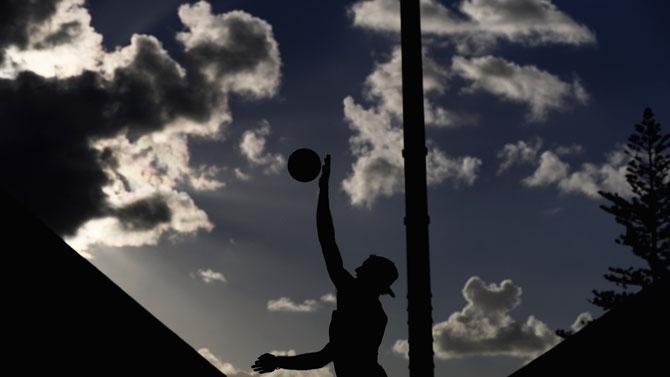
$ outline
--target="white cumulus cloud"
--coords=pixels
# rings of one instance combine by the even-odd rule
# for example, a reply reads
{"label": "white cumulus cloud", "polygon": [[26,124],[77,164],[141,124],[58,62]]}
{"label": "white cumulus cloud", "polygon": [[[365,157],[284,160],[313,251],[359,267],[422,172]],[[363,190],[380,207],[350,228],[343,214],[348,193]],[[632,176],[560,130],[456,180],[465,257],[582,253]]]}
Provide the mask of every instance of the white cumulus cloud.
{"label": "white cumulus cloud", "polygon": [[573,103],[585,104],[588,100],[588,95],[578,79],[568,82],[564,81],[557,77],[532,65],[519,65],[501,58],[490,56],[478,57],[470,59],[458,56],[452,60],[452,70],[470,83],[463,91],[469,93],[483,91],[500,97],[505,100],[528,105],[530,109],[528,119],[532,121],[543,121],[550,110],[563,110]]}
{"label": "white cumulus cloud", "polygon": [[188,29],[177,34],[177,39],[184,44],[186,53],[198,64],[200,70],[209,80],[217,83],[223,91],[232,91],[262,97],[270,96],[275,94],[281,78],[281,62],[278,45],[273,35],[272,26],[267,22],[242,11],[233,11],[222,14],[213,14],[210,4],[204,0],[193,4],[185,4],[180,7],[178,12],[180,19]]}
{"label": "white cumulus cloud", "polygon": [[[528,359],[535,357],[557,344],[560,340],[546,324],[532,315],[522,322],[513,318],[509,313],[521,304],[522,289],[508,279],[496,284],[487,284],[478,277],[473,275],[465,284],[462,293],[467,303],[463,309],[450,315],[447,320],[434,325],[433,330],[435,356],[441,359],[449,359],[470,356],[504,356]],[[398,340],[393,347],[394,352],[406,356],[409,349],[407,340]]]}
{"label": "white cumulus cloud", "polygon": [[[595,34],[586,26],[577,22],[561,10],[550,0],[463,0],[453,9],[436,0],[421,0],[422,32],[444,38],[454,42],[461,53],[468,53],[484,51],[496,45],[499,40],[530,45],[552,44],[556,43],[574,45],[590,44],[596,42]],[[400,28],[399,2],[394,0],[363,0],[355,3],[349,10],[355,26],[382,32],[399,32]]]}
{"label": "white cumulus cloud", "polygon": [[321,296],[320,299],[322,302],[331,304],[335,304],[337,300],[335,295],[331,293],[328,293]]}
{"label": "white cumulus cloud", "polygon": [[226,277],[220,272],[215,271],[211,269],[198,269],[195,275],[205,283],[210,284],[216,282],[227,283]]}
{"label": "white cumulus cloud", "polygon": [[237,179],[241,181],[248,181],[251,179],[251,175],[245,172],[241,169],[239,168],[235,168],[234,170],[234,174]]}
{"label": "white cumulus cloud", "polygon": [[631,189],[626,179],[627,164],[630,158],[624,151],[625,147],[621,146],[610,152],[606,156],[606,161],[599,164],[588,162],[584,163],[577,169],[571,169],[569,164],[561,159],[558,152],[549,150],[542,152],[533,174],[523,179],[523,184],[529,187],[542,187],[554,185],[563,193],[579,193],[594,199],[600,198],[598,191],[615,192],[625,197],[632,195]]}
{"label": "white cumulus cloud", "polygon": [[[280,153],[273,154],[266,151],[267,138],[271,132],[271,128],[269,122],[265,121],[259,128],[245,131],[241,138],[239,147],[242,154],[252,165],[264,167],[264,172],[268,174],[277,174],[286,164],[286,160]],[[249,179],[240,169],[239,174],[236,170],[237,177],[242,180]]]}
{"label": "white cumulus cloud", "polygon": [[198,349],[199,354],[228,377],[237,376],[241,377],[245,376],[250,376],[253,374],[249,373],[244,374],[244,372],[240,371],[234,367],[231,363],[225,362],[220,359],[207,348]]}
{"label": "white cumulus cloud", "polygon": [[518,164],[525,163],[531,164],[535,162],[539,151],[542,146],[542,139],[537,138],[532,141],[519,141],[516,143],[509,143],[504,145],[503,149],[496,154],[501,163],[498,169],[498,174],[501,174],[513,166]]}
{"label": "white cumulus cloud", "polygon": [[[344,98],[344,117],[354,134],[350,139],[350,149],[356,160],[352,166],[352,172],[342,183],[343,190],[348,193],[351,203],[358,206],[364,205],[369,207],[381,196],[389,197],[403,190],[404,162],[402,156],[403,135],[402,126],[402,106],[400,52],[396,48],[388,61],[377,64],[366,80],[364,95],[373,105],[368,108],[356,103],[352,97]],[[473,184],[476,179],[478,170],[482,162],[477,157],[467,156],[454,158],[447,155],[428,140],[427,179],[429,184],[437,184],[447,180],[456,183]],[[445,90],[445,72],[427,56],[424,60],[427,68],[424,79],[426,97],[441,93]],[[446,126],[465,122],[427,100],[425,104],[426,122]]]}
{"label": "white cumulus cloud", "polygon": [[571,328],[572,333],[575,333],[579,331],[585,327],[591,322],[594,320],[593,315],[589,312],[582,312],[584,313],[580,313],[573,323],[570,328]]}
{"label": "white cumulus cloud", "polygon": [[280,297],[280,298],[267,301],[267,310],[273,312],[285,312],[304,313],[313,312],[317,310],[319,306],[318,300],[310,299],[305,300],[301,303],[297,303],[287,297]]}
{"label": "white cumulus cloud", "polygon": [[[497,57],[486,55],[503,41],[521,44],[530,47],[549,44],[583,45],[597,42],[594,33],[586,26],[577,22],[559,8],[550,0],[461,0],[452,7],[438,0],[420,0],[423,33],[432,36],[424,43],[436,48],[454,46],[459,55],[453,59],[449,75],[462,77],[468,84],[461,92],[485,91],[511,102],[527,104],[530,109],[527,119],[536,122],[545,120],[550,111],[567,109],[573,104],[585,104],[589,99],[589,94],[578,77],[567,81],[533,65],[522,65]],[[360,0],[348,9],[354,25],[372,31],[397,33],[400,29],[400,3],[396,0]],[[445,118],[446,124],[458,124],[467,119],[473,120],[473,115],[456,114],[441,107],[433,109],[428,101],[426,105],[426,120]],[[428,71],[433,64],[424,57],[424,65]]]}
{"label": "white cumulus cloud", "polygon": [[[375,68],[366,79],[364,95],[367,100],[374,102],[378,102],[380,107],[384,109],[396,117],[402,117],[402,87],[401,52],[400,48],[394,48],[388,61],[377,64]],[[456,127],[470,124],[476,121],[474,116],[449,110],[433,103],[433,97],[445,93],[449,76],[447,69],[431,58],[428,54],[424,54],[423,61],[423,86],[425,95],[424,104],[425,121],[427,125],[438,127]]]}
{"label": "white cumulus cloud", "polygon": [[538,166],[534,173],[530,176],[525,178],[523,181],[524,184],[531,187],[540,186],[544,186],[565,180],[568,174],[569,166],[558,158],[559,157],[554,153],[550,151],[544,151],[540,157],[540,161]]}

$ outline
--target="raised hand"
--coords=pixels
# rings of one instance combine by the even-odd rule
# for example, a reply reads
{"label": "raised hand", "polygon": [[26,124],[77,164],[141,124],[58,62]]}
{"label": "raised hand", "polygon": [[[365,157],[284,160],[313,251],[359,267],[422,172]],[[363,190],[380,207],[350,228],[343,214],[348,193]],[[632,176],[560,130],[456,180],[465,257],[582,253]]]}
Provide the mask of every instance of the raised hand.
{"label": "raised hand", "polygon": [[265,353],[257,358],[256,362],[252,366],[253,370],[261,374],[268,373],[272,372],[278,368],[278,361],[276,356],[268,353]]}
{"label": "raised hand", "polygon": [[322,188],[327,188],[329,182],[330,172],[331,160],[331,156],[330,154],[326,154],[322,168],[321,176],[319,180],[319,186]]}

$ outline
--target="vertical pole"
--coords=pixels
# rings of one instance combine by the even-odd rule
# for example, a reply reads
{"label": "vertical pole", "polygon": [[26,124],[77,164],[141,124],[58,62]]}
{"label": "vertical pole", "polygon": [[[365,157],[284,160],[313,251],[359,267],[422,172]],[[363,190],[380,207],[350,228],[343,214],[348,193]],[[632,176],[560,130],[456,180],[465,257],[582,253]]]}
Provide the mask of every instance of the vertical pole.
{"label": "vertical pole", "polygon": [[401,10],[402,76],[403,100],[403,108],[405,191],[406,214],[405,218],[407,251],[407,273],[408,289],[409,363],[410,377],[430,377],[434,376],[430,277],[429,254],[429,237],[428,228],[429,222],[427,201],[425,127],[424,120],[422,58],[420,16],[420,0],[400,0]]}

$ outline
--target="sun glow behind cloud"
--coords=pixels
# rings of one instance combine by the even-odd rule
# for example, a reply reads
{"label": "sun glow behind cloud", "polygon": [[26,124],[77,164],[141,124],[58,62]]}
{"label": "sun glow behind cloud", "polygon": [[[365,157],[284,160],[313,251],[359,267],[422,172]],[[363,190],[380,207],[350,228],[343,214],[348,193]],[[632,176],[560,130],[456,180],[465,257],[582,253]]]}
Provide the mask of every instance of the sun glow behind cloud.
{"label": "sun glow behind cloud", "polygon": [[[33,79],[54,90],[53,95],[69,94],[89,109],[79,108],[82,127],[71,133],[72,125],[67,122],[53,128],[62,130],[62,138],[47,137],[43,142],[50,147],[36,151],[45,155],[40,158],[58,163],[62,150],[77,142],[79,161],[52,167],[54,174],[64,171],[76,178],[80,161],[85,161],[89,182],[80,177],[78,182],[61,181],[64,191],[70,184],[95,193],[86,207],[66,218],[54,219],[65,211],[59,209],[42,208],[32,195],[44,197],[43,192],[18,188],[36,207],[37,212],[65,236],[71,246],[90,257],[90,250],[96,246],[128,246],[155,245],[164,234],[192,235],[201,230],[209,231],[214,227],[206,213],[195,204],[188,192],[217,190],[225,186],[220,176],[222,167],[214,165],[192,166],[190,158],[189,140],[223,140],[223,130],[232,123],[232,113],[228,106],[228,97],[233,93],[252,99],[274,97],[279,84],[281,61],[270,24],[241,10],[213,15],[210,4],[204,1],[182,5],[177,12],[185,28],[175,36],[185,50],[184,62],[177,62],[156,37],[134,34],[128,46],[107,52],[102,46],[102,37],[91,25],[91,17],[82,0],[53,0],[50,14],[26,26],[25,40],[10,41],[3,49],[0,73],[12,91],[28,85],[28,72],[38,74]],[[36,127],[42,120],[23,119],[30,116],[16,109],[17,123],[25,122]],[[61,117],[48,108],[49,99],[39,102],[50,119],[59,122]],[[278,162],[269,168],[276,170],[282,156],[271,156]],[[62,111],[76,106],[75,100],[70,100]],[[85,109],[101,119],[88,118]],[[30,110],[41,115],[39,107]]]}

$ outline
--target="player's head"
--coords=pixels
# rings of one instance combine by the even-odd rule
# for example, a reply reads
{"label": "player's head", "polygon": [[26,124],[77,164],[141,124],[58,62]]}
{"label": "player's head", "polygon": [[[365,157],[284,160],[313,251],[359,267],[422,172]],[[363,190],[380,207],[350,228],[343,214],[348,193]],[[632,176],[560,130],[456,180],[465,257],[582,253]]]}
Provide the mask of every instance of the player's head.
{"label": "player's head", "polygon": [[355,270],[357,278],[369,284],[378,290],[380,294],[388,294],[395,298],[395,295],[390,287],[394,281],[398,278],[398,271],[394,263],[390,259],[372,254],[369,258],[365,260],[363,264]]}

